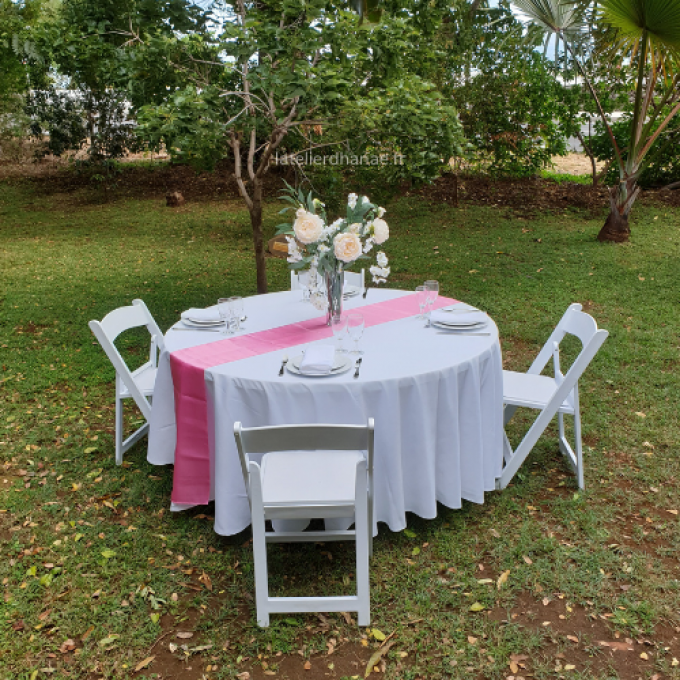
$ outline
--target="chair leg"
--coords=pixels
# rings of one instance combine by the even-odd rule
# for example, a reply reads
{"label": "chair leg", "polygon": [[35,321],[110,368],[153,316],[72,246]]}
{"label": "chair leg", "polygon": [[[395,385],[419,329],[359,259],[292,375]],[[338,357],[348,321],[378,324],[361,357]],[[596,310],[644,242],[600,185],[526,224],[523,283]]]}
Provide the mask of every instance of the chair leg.
{"label": "chair leg", "polygon": [[269,627],[269,607],[267,554],[264,513],[262,508],[260,479],[254,479],[251,475],[252,511],[252,525],[256,599],[257,621],[260,627]]}
{"label": "chair leg", "polygon": [[115,417],[115,460],[117,465],[121,465],[123,461],[123,401],[119,395],[119,379],[116,375]]}
{"label": "chair leg", "polygon": [[577,481],[579,489],[584,490],[585,486],[584,479],[583,461],[582,442],[581,424],[579,407],[577,402],[575,409],[574,416],[574,432],[576,452],[576,467]]}
{"label": "chair leg", "polygon": [[355,512],[356,566],[357,594],[358,603],[357,607],[358,621],[358,626],[368,626],[370,622],[370,589],[369,566],[369,534],[373,532],[368,530],[368,491],[365,487],[357,493]]}

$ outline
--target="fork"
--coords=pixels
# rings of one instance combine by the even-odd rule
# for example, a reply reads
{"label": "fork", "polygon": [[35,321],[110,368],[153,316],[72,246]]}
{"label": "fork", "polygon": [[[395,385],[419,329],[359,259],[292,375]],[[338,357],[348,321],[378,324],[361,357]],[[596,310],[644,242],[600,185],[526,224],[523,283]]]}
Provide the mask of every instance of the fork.
{"label": "fork", "polygon": [[278,375],[279,377],[283,376],[285,367],[288,361],[288,356],[284,355]]}
{"label": "fork", "polygon": [[356,365],[356,369],[353,377],[358,379],[359,375],[360,369],[363,358],[361,357],[357,359]]}

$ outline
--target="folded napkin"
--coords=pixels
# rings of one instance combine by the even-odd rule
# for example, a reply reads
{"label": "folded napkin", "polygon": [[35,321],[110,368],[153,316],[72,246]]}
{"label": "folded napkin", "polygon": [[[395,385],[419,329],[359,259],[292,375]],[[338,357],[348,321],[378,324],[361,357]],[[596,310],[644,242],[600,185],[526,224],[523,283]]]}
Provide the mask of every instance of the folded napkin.
{"label": "folded napkin", "polygon": [[458,325],[462,327],[475,324],[480,322],[484,323],[488,321],[488,317],[485,313],[478,310],[471,310],[466,313],[462,307],[460,310],[450,311],[448,312],[442,309],[431,311],[431,323],[441,323],[447,325]]}
{"label": "folded napkin", "polygon": [[191,308],[185,311],[181,314],[181,318],[184,319],[193,320],[201,322],[220,322],[220,317],[219,312],[216,308],[208,309]]}
{"label": "folded napkin", "polygon": [[332,345],[318,345],[311,346],[307,349],[299,367],[300,372],[313,375],[326,375],[330,373],[334,363],[335,355],[335,347]]}

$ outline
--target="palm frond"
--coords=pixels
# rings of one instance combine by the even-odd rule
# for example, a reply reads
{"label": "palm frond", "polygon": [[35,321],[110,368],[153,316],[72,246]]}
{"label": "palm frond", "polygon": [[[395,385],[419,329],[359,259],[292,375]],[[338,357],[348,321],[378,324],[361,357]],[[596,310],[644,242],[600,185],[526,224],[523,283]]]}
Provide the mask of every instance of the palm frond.
{"label": "palm frond", "polygon": [[601,5],[603,20],[614,28],[625,42],[632,45],[643,39],[648,39],[653,47],[657,49],[676,51],[680,50],[680,2],[676,0],[602,0]]}

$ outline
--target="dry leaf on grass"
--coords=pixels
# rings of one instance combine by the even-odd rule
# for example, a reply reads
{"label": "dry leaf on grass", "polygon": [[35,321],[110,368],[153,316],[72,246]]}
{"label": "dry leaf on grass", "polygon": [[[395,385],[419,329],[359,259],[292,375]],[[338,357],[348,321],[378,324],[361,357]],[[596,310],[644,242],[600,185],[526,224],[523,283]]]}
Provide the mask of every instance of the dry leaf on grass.
{"label": "dry leaf on grass", "polygon": [[59,649],[60,653],[65,654],[75,649],[76,646],[74,640],[68,639],[62,643]]}
{"label": "dry leaf on grass", "polygon": [[311,670],[311,663],[309,660],[305,662],[304,666],[303,666],[305,670]]}
{"label": "dry leaf on grass", "polygon": [[176,637],[180,639],[188,639],[192,638],[194,634],[193,632],[188,632],[180,631],[176,633]]}
{"label": "dry leaf on grass", "polygon": [[611,641],[613,642],[602,641],[598,641],[599,646],[608,647],[614,650],[623,651],[633,651],[633,647],[629,643],[623,642]]}
{"label": "dry leaf on grass", "polygon": [[135,668],[135,672],[137,672],[143,669],[148,667],[153,661],[156,658],[154,654],[153,656],[151,656],[147,657],[138,663]]}
{"label": "dry leaf on grass", "polygon": [[392,641],[385,645],[379,649],[371,656],[369,660],[364,674],[364,678],[368,678],[371,673],[376,665],[380,662],[382,658],[392,646],[396,641]]}
{"label": "dry leaf on grass", "polygon": [[508,579],[510,572],[510,570],[506,570],[498,577],[496,585],[497,585],[497,589],[500,590],[502,586]]}

